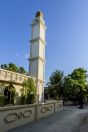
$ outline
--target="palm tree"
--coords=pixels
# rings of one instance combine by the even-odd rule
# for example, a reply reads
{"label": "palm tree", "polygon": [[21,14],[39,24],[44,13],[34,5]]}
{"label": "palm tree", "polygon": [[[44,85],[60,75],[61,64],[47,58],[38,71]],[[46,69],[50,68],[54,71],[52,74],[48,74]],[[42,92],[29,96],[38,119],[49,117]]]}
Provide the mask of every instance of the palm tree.
{"label": "palm tree", "polygon": [[64,73],[59,70],[55,70],[51,75],[50,77],[50,81],[47,83],[50,96],[51,97],[55,99],[60,99],[62,95],[63,91],[63,83],[64,77]]}

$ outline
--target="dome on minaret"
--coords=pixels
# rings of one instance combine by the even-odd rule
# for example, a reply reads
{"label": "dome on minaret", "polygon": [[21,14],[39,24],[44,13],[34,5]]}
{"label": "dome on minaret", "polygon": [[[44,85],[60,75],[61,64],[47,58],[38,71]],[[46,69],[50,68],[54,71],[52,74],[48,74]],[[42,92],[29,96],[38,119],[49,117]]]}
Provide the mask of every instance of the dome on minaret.
{"label": "dome on minaret", "polygon": [[37,12],[35,16],[36,18],[41,16],[42,17],[43,17],[43,13],[41,11],[37,11]]}

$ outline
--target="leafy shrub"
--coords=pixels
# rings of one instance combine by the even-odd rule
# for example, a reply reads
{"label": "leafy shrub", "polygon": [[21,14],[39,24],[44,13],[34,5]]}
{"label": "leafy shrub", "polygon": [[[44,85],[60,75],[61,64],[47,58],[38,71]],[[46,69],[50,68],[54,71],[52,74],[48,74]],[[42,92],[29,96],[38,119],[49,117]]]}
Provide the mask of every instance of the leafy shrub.
{"label": "leafy shrub", "polygon": [[21,95],[20,102],[22,104],[26,104],[26,99],[25,95]]}
{"label": "leafy shrub", "polygon": [[21,97],[21,104],[31,104],[35,102],[36,94],[36,87],[32,78],[29,79],[24,81],[23,83],[23,87]]}

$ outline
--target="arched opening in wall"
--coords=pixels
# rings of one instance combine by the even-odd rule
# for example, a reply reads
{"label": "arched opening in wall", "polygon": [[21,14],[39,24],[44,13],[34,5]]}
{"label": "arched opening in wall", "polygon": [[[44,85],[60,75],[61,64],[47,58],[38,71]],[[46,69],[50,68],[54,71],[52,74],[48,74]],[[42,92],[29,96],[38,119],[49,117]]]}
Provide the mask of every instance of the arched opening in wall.
{"label": "arched opening in wall", "polygon": [[10,104],[14,105],[15,98],[16,92],[15,87],[11,84],[7,86],[6,86],[4,90],[4,105]]}

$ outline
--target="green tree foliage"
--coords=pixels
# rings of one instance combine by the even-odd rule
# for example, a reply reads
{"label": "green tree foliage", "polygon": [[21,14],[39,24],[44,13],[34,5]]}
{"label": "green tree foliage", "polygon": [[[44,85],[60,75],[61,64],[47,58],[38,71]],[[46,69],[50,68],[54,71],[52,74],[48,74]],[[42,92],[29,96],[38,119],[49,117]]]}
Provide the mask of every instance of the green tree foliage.
{"label": "green tree foliage", "polygon": [[21,103],[24,104],[31,104],[35,102],[36,94],[36,87],[32,78],[29,79],[24,81],[23,83],[23,87],[21,97]]}
{"label": "green tree foliage", "polygon": [[7,70],[7,64],[2,64],[0,67],[3,69]]}
{"label": "green tree foliage", "polygon": [[24,68],[20,66],[21,67],[19,67],[12,63],[8,63],[10,64],[2,64],[0,67],[3,69],[11,71],[16,72],[23,74],[26,74],[26,72]]}
{"label": "green tree foliage", "polygon": [[50,80],[47,84],[50,96],[51,97],[58,100],[59,99],[61,98],[63,90],[63,85],[64,77],[64,73],[58,70],[57,70],[51,74],[50,79]]}
{"label": "green tree foliage", "polygon": [[25,74],[26,72],[24,68],[23,67],[19,67],[17,71],[18,73]]}
{"label": "green tree foliage", "polygon": [[77,101],[81,100],[79,99],[84,99],[86,97],[87,91],[87,73],[86,75],[87,71],[83,68],[78,68],[74,70],[71,74],[66,77],[65,76],[64,83],[64,98],[68,100]]}
{"label": "green tree foliage", "polygon": [[8,70],[15,72],[19,69],[18,68],[15,64],[11,63],[9,63],[7,67],[7,71]]}

